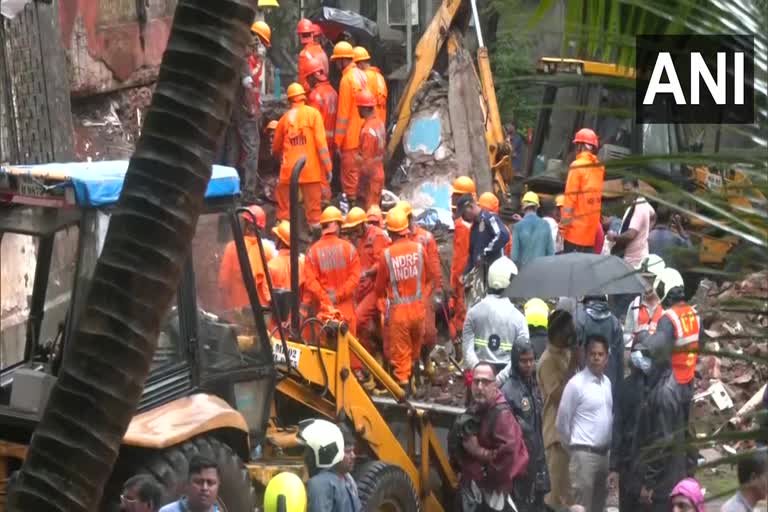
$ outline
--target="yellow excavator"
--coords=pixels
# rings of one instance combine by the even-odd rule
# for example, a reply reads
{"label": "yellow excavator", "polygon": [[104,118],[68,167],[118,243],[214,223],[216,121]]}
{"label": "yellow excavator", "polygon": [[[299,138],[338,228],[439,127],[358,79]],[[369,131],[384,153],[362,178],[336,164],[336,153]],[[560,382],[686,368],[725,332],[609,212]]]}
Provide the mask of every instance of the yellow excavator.
{"label": "yellow excavator", "polygon": [[[403,139],[413,114],[412,105],[417,94],[433,73],[444,48],[450,58],[454,57],[459,49],[463,47],[462,37],[468,27],[470,17],[473,18],[478,44],[476,63],[473,67],[475,78],[480,83],[481,107],[483,111],[485,131],[485,142],[487,149],[489,166],[491,170],[490,187],[503,202],[508,196],[508,186],[517,170],[512,169],[512,149],[506,139],[499,112],[488,50],[484,43],[476,0],[460,0],[458,1],[443,1],[421,38],[415,50],[413,69],[397,105],[394,129],[388,144],[386,159],[388,165],[401,158]],[[485,180],[481,177],[475,180],[482,184]]]}

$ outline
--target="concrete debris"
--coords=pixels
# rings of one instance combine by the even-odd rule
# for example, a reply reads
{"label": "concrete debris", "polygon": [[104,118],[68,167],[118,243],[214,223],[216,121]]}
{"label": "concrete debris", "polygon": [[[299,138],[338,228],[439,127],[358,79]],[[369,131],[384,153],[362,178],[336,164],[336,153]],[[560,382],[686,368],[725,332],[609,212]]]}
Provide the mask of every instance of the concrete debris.
{"label": "concrete debris", "polygon": [[[762,398],[768,376],[768,346],[766,342],[768,321],[768,270],[746,275],[742,280],[718,284],[709,280],[703,279],[692,301],[700,315],[702,323],[702,350],[707,351],[699,359],[697,386],[693,414],[699,421],[716,426],[730,423],[732,427],[746,430],[752,428],[752,420],[741,421],[750,414],[741,410],[752,410]],[[727,412],[734,409],[740,411],[735,415]],[[746,405],[754,402],[751,408]]]}

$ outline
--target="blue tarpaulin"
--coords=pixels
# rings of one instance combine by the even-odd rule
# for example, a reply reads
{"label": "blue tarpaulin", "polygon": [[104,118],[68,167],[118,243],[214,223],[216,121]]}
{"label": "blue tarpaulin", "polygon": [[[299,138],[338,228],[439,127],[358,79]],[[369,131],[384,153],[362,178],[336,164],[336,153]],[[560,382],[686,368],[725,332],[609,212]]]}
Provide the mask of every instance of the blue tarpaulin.
{"label": "blue tarpaulin", "polygon": [[[66,176],[74,189],[77,202],[80,206],[98,207],[116,203],[120,195],[128,166],[128,160],[64,163],[54,163],[38,165],[13,166],[13,174],[19,174],[18,170],[25,170],[32,176],[39,179],[44,178],[49,173],[58,176]],[[212,174],[205,195],[206,199],[229,197],[240,195],[240,181],[236,170],[232,167],[213,165]],[[4,167],[0,167],[0,173],[8,172]]]}

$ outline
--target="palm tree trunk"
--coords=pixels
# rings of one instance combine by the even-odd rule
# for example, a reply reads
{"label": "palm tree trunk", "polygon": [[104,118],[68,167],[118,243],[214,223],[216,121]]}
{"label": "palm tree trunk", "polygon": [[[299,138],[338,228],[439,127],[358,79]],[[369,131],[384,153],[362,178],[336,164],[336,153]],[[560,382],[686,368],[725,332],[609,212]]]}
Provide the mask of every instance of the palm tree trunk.
{"label": "palm tree trunk", "polygon": [[240,77],[255,2],[247,0],[180,0],[149,112],[128,169],[121,198],[112,216],[102,254],[97,264],[88,298],[41,422],[35,432],[17,484],[10,497],[9,509],[19,512],[91,512],[97,508],[116,459],[123,436],[139,402],[163,318],[169,308],[202,206],[216,148],[228,123]]}

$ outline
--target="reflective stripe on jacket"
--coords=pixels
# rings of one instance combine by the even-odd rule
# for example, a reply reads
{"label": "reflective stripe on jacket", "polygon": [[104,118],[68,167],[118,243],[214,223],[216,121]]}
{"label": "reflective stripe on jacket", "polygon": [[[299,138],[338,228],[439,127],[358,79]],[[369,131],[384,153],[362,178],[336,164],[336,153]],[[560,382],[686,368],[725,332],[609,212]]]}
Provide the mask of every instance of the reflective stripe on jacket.
{"label": "reflective stripe on jacket", "polygon": [[329,149],[332,153],[335,149],[334,140],[334,134],[338,105],[338,93],[328,81],[318,82],[308,95],[307,104],[317,109],[322,116],[326,135],[326,141]]}
{"label": "reflective stripe on jacket", "polygon": [[697,361],[697,354],[699,347],[699,338],[700,328],[698,316],[693,308],[689,304],[682,303],[673,306],[664,312],[664,316],[670,320],[675,330],[675,340],[671,358],[671,364],[676,380],[682,384],[688,384],[693,380]]}
{"label": "reflective stripe on jacket", "polygon": [[356,97],[357,93],[368,87],[366,74],[353,63],[344,70],[339,87],[339,103],[335,129],[334,141],[337,148],[341,150],[357,149],[359,145],[360,130],[363,123],[356,104]]}

